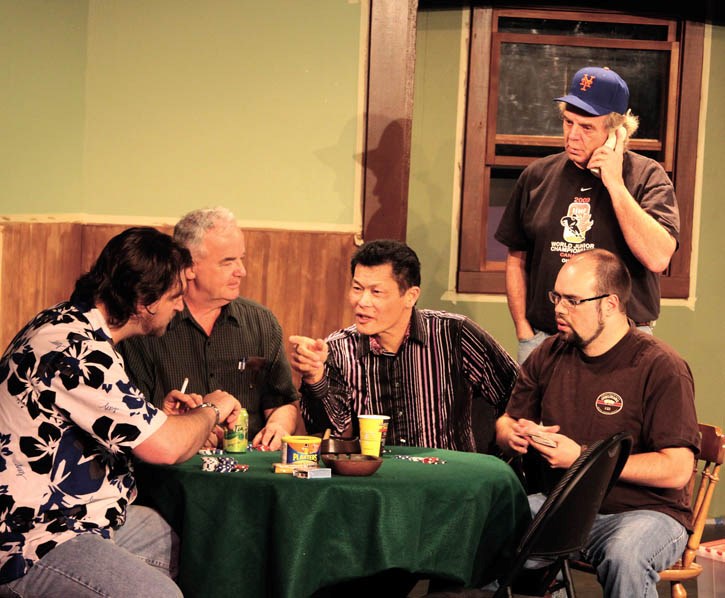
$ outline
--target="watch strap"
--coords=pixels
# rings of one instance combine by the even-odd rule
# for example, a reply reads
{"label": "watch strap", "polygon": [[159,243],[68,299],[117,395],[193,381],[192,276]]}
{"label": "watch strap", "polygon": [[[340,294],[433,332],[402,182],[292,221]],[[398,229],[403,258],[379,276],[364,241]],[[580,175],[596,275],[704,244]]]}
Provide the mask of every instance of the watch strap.
{"label": "watch strap", "polygon": [[221,414],[219,408],[214,404],[210,402],[204,402],[195,408],[211,408],[216,412],[216,417],[215,426],[219,425],[221,418]]}

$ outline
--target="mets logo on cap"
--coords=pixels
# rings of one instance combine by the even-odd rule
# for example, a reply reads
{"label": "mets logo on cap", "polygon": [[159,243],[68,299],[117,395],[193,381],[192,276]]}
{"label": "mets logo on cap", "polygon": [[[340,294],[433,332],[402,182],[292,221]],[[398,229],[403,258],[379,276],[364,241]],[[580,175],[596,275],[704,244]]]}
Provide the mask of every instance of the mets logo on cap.
{"label": "mets logo on cap", "polygon": [[597,77],[584,73],[579,83],[581,91],[587,91],[591,87]]}
{"label": "mets logo on cap", "polygon": [[606,392],[599,395],[596,400],[595,403],[596,410],[600,413],[606,415],[613,415],[620,412],[623,407],[623,399],[617,394],[613,392]]}

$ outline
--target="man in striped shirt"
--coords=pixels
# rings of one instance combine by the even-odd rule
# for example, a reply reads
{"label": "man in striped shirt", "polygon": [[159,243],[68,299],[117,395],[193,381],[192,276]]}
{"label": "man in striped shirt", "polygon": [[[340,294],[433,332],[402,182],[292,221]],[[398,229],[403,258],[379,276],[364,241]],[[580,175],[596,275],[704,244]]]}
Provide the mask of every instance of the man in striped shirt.
{"label": "man in striped shirt", "polygon": [[420,292],[420,263],[414,251],[404,243],[390,240],[378,240],[364,244],[351,260],[352,282],[348,297],[354,311],[355,325],[333,333],[324,340],[292,336],[291,366],[302,376],[301,395],[302,415],[310,432],[331,428],[338,434],[358,434],[357,414],[384,414],[390,417],[387,438],[387,444],[432,447],[465,451],[488,451],[494,418],[503,413],[517,375],[517,365],[500,345],[474,322],[465,316],[441,311],[418,309],[416,305]]}

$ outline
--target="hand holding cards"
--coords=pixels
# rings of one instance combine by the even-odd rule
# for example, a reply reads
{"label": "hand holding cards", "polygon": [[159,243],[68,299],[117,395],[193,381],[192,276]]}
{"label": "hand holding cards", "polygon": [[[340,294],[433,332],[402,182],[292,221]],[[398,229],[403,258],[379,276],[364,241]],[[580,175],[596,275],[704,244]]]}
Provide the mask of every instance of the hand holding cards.
{"label": "hand holding cards", "polygon": [[548,435],[538,434],[527,434],[526,436],[536,443],[553,448],[557,448],[558,443]]}

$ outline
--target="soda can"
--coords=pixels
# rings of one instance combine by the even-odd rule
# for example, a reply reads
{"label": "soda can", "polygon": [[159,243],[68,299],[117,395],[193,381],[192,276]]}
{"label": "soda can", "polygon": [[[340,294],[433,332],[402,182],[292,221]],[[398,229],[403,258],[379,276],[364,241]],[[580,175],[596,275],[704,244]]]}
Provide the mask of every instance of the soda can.
{"label": "soda can", "polygon": [[236,453],[244,453],[247,451],[248,439],[248,413],[246,409],[242,408],[239,414],[233,429],[225,429],[223,441],[223,447],[225,452]]}

